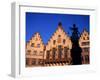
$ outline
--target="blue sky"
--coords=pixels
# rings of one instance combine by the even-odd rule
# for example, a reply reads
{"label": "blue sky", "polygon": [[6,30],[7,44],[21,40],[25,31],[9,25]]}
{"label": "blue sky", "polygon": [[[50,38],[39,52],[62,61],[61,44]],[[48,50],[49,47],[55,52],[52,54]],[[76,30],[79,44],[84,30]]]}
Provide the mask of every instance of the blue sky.
{"label": "blue sky", "polygon": [[26,12],[26,42],[29,41],[34,34],[34,33],[39,32],[41,36],[44,43],[46,44],[52,35],[56,30],[58,26],[58,23],[61,22],[64,30],[67,34],[68,33],[69,36],[71,36],[71,32],[70,27],[72,27],[73,23],[74,25],[75,23],[78,28],[80,33],[82,32],[85,27],[89,33],[89,25],[90,27],[89,22],[89,15],[82,15],[66,14],[58,14],[44,13],[40,13]]}

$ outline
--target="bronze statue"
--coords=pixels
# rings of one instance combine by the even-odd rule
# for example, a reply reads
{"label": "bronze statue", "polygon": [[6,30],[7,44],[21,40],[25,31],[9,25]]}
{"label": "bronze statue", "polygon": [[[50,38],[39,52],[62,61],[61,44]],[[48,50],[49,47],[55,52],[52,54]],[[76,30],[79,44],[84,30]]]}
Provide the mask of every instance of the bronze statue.
{"label": "bronze statue", "polygon": [[79,45],[79,37],[78,26],[77,28],[75,24],[74,23],[72,28],[71,26],[72,34],[71,38],[72,44],[71,54],[72,60],[72,64],[75,65],[82,64],[81,54],[82,50],[80,46]]}

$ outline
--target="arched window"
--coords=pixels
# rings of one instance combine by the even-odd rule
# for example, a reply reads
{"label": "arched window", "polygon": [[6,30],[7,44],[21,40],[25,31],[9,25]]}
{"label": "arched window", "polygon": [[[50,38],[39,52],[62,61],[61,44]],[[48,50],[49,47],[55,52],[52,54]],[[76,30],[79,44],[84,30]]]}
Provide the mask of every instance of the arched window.
{"label": "arched window", "polygon": [[48,49],[46,58],[49,62],[50,55],[50,51]]}
{"label": "arched window", "polygon": [[52,52],[53,61],[55,61],[56,52],[56,48],[54,48],[53,47]]}
{"label": "arched window", "polygon": [[32,65],[36,65],[36,60],[34,58],[32,61]]}
{"label": "arched window", "polygon": [[63,44],[65,44],[66,40],[64,38],[63,40]]}
{"label": "arched window", "polygon": [[66,47],[64,47],[64,52],[65,60],[67,60],[68,56],[68,48]]}
{"label": "arched window", "polygon": [[62,46],[60,44],[58,47],[58,57],[61,62],[62,54]]}
{"label": "arched window", "polygon": [[53,40],[53,45],[55,45],[56,41],[57,40]]}
{"label": "arched window", "polygon": [[90,62],[89,61],[89,56],[87,55],[86,54],[85,59],[86,63]]}
{"label": "arched window", "polygon": [[85,37],[83,37],[83,40],[85,40]]}

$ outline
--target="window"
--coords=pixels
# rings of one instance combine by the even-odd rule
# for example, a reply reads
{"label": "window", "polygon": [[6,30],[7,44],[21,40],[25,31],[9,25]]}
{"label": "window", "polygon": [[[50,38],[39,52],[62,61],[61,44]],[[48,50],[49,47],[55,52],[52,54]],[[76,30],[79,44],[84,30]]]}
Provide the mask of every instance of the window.
{"label": "window", "polygon": [[39,38],[36,38],[36,42],[38,39]]}
{"label": "window", "polygon": [[37,53],[37,51],[33,51],[33,55],[36,55]]}
{"label": "window", "polygon": [[27,50],[27,51],[28,56],[31,52],[31,50]]}
{"label": "window", "polygon": [[52,56],[54,61],[55,61],[56,49],[57,48],[53,48],[52,51]]}
{"label": "window", "polygon": [[61,35],[58,35],[58,37],[61,37]]}
{"label": "window", "polygon": [[85,37],[83,37],[83,40],[85,40]]}
{"label": "window", "polygon": [[85,61],[88,62],[89,62],[89,56],[87,54],[85,57]]}
{"label": "window", "polygon": [[60,60],[62,56],[62,46],[60,44],[58,47],[58,56]]}
{"label": "window", "polygon": [[36,65],[36,60],[32,60],[32,65]]}
{"label": "window", "polygon": [[68,48],[66,47],[64,47],[64,55],[66,60],[67,60],[68,54]]}
{"label": "window", "polygon": [[46,56],[47,60],[49,60],[50,56],[50,51],[47,51],[47,58]]}
{"label": "window", "polygon": [[89,42],[82,42],[82,46],[90,45],[89,44]]}
{"label": "window", "polygon": [[58,43],[61,43],[61,38],[58,38]]}
{"label": "window", "polygon": [[86,36],[88,34],[85,33],[84,35]]}
{"label": "window", "polygon": [[89,48],[83,48],[84,53],[85,52],[89,52]]}
{"label": "window", "polygon": [[39,65],[43,65],[43,61],[40,59],[39,58],[38,63]]}
{"label": "window", "polygon": [[34,43],[33,44],[32,42],[31,47],[34,47]]}
{"label": "window", "polygon": [[53,40],[53,44],[55,45],[56,41],[57,40]]}
{"label": "window", "polygon": [[87,40],[89,40],[89,37],[87,37]]}
{"label": "window", "polygon": [[40,53],[43,53],[43,51],[40,51]]}
{"label": "window", "polygon": [[61,43],[61,35],[58,35],[58,39],[57,42],[60,43]]}
{"label": "window", "polygon": [[63,40],[63,44],[65,44],[66,40],[64,38]]}
{"label": "window", "polygon": [[26,65],[28,65],[29,60],[30,59],[26,58]]}
{"label": "window", "polygon": [[43,51],[40,51],[40,56],[43,56]]}
{"label": "window", "polygon": [[40,48],[40,44],[37,44],[37,47]]}

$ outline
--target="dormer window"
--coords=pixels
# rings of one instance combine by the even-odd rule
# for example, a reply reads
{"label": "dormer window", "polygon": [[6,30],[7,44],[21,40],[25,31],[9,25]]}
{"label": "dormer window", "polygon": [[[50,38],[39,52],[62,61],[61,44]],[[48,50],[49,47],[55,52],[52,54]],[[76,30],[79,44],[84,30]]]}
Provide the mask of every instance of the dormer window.
{"label": "dormer window", "polygon": [[61,37],[61,35],[58,35],[58,37]]}
{"label": "dormer window", "polygon": [[87,37],[87,40],[89,40],[89,37]]}
{"label": "dormer window", "polygon": [[32,42],[31,47],[34,47],[34,43],[33,44]]}

